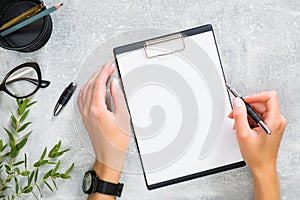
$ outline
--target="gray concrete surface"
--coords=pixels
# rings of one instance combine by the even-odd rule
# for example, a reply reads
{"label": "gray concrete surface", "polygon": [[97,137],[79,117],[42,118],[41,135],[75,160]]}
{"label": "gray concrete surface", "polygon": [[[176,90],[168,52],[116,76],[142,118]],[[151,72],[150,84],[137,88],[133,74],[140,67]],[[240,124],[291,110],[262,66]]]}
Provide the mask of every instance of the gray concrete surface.
{"label": "gray concrete surface", "polygon": [[[29,118],[34,122],[31,127],[34,132],[29,142],[28,152],[31,160],[39,156],[44,146],[51,146],[61,139],[64,146],[73,148],[65,157],[64,167],[72,162],[76,164],[71,180],[57,182],[59,189],[56,193],[45,192],[43,199],[82,199],[86,197],[81,190],[81,182],[83,173],[91,167],[93,162],[93,156],[85,149],[87,148],[78,135],[74,120],[74,113],[76,109],[72,105],[75,101],[71,102],[57,118],[52,117],[53,108],[61,92],[72,80],[77,79],[77,74],[84,68],[88,69],[93,66],[84,66],[85,61],[93,51],[110,38],[128,31],[146,28],[163,29],[174,31],[186,29],[209,23],[213,24],[225,72],[227,79],[245,95],[266,90],[274,90],[278,91],[282,112],[289,122],[282,141],[278,159],[278,170],[281,181],[281,199],[293,200],[300,199],[300,148],[299,144],[300,120],[300,68],[300,0],[250,0],[246,1],[236,0],[225,1],[219,0],[214,1],[204,0],[132,0],[128,1],[120,0],[92,0],[86,1],[72,0],[65,0],[63,8],[59,11],[53,14],[54,30],[51,38],[47,45],[37,52],[26,54],[0,49],[0,76],[4,77],[7,71],[17,65],[26,61],[35,61],[40,64],[44,78],[51,81],[51,86],[38,92],[33,98],[39,102],[33,107]],[[122,179],[125,184],[125,188],[122,199],[199,199],[203,200],[236,199],[253,199],[253,189],[251,176],[248,167],[234,170],[193,180],[153,191],[147,191],[142,174],[124,173]],[[14,100],[2,92],[0,98],[0,126],[7,126],[9,119],[9,107],[14,108]],[[136,158],[126,160],[125,168],[135,168],[141,170]],[[58,2],[51,0],[46,0],[48,6]],[[133,141],[130,146],[130,151],[136,151]],[[6,136],[1,130],[1,138]],[[111,52],[111,48],[102,51]],[[31,196],[25,199],[34,199]]]}

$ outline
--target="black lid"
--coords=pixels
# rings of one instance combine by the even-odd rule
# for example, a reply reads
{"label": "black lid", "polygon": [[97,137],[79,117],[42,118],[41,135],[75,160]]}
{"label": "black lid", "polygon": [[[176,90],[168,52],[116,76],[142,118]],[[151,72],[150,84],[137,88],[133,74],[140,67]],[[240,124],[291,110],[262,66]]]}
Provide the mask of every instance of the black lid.
{"label": "black lid", "polygon": [[[48,15],[36,21],[27,26],[4,37],[0,37],[0,46],[6,49],[19,51],[22,52],[30,52],[38,50],[46,44],[50,37],[52,32],[52,22],[51,17],[52,16]],[[12,19],[26,11],[31,8],[41,3],[41,0],[0,0],[0,24],[1,26]]]}

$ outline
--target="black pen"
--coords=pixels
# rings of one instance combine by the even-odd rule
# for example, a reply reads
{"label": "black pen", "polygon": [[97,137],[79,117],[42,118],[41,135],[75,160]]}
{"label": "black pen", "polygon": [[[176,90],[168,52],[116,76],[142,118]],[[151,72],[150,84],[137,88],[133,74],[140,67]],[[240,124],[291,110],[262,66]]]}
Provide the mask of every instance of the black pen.
{"label": "black pen", "polygon": [[269,135],[271,134],[271,131],[262,120],[251,107],[247,102],[245,102],[243,98],[239,93],[226,83],[226,86],[228,89],[234,96],[239,98],[242,99],[246,106],[247,112],[256,123]]}
{"label": "black pen", "polygon": [[65,89],[61,95],[54,109],[54,116],[57,116],[68,102],[72,96],[77,86],[72,81],[72,84],[71,82],[67,88],[65,88]]}

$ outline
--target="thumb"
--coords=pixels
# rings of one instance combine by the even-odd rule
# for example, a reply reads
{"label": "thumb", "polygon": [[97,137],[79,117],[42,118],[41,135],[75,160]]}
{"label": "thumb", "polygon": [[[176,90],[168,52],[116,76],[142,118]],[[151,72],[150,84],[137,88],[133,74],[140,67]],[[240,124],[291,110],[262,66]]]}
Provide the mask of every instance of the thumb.
{"label": "thumb", "polygon": [[235,98],[233,104],[233,116],[235,121],[235,125],[236,131],[238,136],[246,136],[249,132],[251,130],[249,125],[248,123],[247,116],[247,112],[245,104],[242,100],[241,98]]}
{"label": "thumb", "polygon": [[129,136],[130,130],[130,120],[129,114],[127,108],[126,102],[121,88],[118,81],[114,78],[113,79],[111,83],[111,94],[114,106],[114,119],[115,119],[118,126],[121,130]]}
{"label": "thumb", "polygon": [[112,83],[111,81],[110,89],[113,102],[114,106],[115,113],[118,113],[124,109],[126,109],[126,106],[124,96],[119,84],[117,80],[118,79],[113,78]]}

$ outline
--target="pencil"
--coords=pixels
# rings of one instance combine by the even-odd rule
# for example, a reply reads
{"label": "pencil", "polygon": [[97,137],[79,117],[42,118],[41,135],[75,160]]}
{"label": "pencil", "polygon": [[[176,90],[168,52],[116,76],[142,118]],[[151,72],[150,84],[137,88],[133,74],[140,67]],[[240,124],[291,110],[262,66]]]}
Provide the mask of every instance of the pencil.
{"label": "pencil", "polygon": [[0,27],[0,31],[4,30],[20,22],[21,21],[31,17],[35,15],[41,11],[45,6],[42,2],[41,4],[39,4],[26,11],[9,21]]}
{"label": "pencil", "polygon": [[62,2],[61,4],[57,4],[48,9],[45,10],[32,17],[25,20],[19,23],[0,33],[1,36],[4,37],[26,26],[38,20],[55,11],[59,9],[63,4]]}

